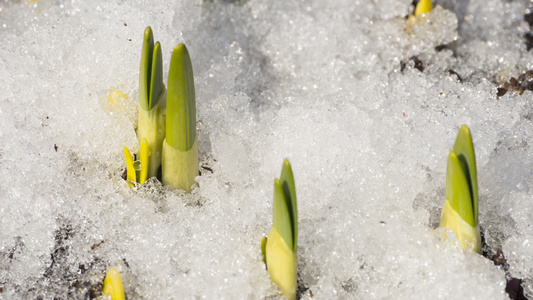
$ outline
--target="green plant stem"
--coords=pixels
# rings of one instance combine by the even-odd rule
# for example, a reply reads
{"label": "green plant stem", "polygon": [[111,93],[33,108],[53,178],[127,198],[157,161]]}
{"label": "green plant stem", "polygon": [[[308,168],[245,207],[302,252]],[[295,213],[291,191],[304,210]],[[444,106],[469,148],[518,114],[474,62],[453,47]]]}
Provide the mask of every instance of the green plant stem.
{"label": "green plant stem", "polygon": [[162,177],[163,183],[172,185],[178,189],[182,189],[189,192],[194,183],[194,179],[198,174],[198,156],[196,126],[196,105],[193,73],[192,64],[187,48],[182,43],[174,48],[171,60],[169,74],[167,96],[166,123],[166,137],[163,143],[162,172]]}

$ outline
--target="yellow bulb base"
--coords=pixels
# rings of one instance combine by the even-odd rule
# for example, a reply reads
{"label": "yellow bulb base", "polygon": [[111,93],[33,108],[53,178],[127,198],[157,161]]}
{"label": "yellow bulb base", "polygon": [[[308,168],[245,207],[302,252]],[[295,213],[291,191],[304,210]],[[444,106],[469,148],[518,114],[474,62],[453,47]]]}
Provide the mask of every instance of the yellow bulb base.
{"label": "yellow bulb base", "polygon": [[481,254],[482,252],[482,246],[479,225],[473,227],[461,218],[457,212],[453,209],[449,201],[446,199],[441,215],[440,227],[450,228],[454,231],[462,249],[465,250],[469,248],[476,253]]}
{"label": "yellow bulb base", "polygon": [[278,233],[275,227],[273,227],[267,238],[265,251],[266,253],[266,260],[267,268],[273,282],[280,287],[283,293],[287,298],[288,300],[292,300],[296,299],[297,285],[297,256],[285,242]]}

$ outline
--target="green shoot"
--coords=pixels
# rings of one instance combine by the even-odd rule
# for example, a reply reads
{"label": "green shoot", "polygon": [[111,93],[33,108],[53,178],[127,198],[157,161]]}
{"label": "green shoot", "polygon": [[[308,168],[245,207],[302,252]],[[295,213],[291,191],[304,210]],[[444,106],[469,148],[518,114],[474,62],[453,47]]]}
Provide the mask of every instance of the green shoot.
{"label": "green shoot", "polygon": [[187,48],[183,43],[174,48],[172,55],[168,80],[167,103],[167,118],[166,127],[167,135],[166,140],[169,145],[182,151],[187,151],[192,148],[193,143],[196,139],[196,106],[194,82],[192,63]]}
{"label": "green shoot", "polygon": [[160,43],[158,41],[154,46],[154,40],[152,30],[148,26],[145,30],[141,58],[139,78],[139,102],[142,109],[149,111],[154,107],[164,89],[163,79],[162,54]]}
{"label": "green shoot", "polygon": [[189,192],[194,183],[194,179],[198,174],[198,155],[196,129],[196,104],[192,63],[187,49],[185,45],[181,44],[174,48],[171,60],[168,81],[166,120],[166,137],[163,144],[162,171],[163,183],[173,185],[175,188],[182,189]]}
{"label": "green shoot", "polygon": [[462,125],[457,136],[453,150],[464,169],[465,176],[468,184],[470,196],[470,203],[473,219],[470,225],[474,226],[477,224],[478,204],[478,193],[477,178],[476,163],[474,149],[470,131],[466,125]]}
{"label": "green shoot", "polygon": [[293,240],[292,248],[296,251],[298,232],[298,215],[296,193],[295,189],[295,185],[292,170],[289,162],[286,158],[283,163],[282,172],[281,171],[280,181],[287,204],[291,220],[291,224]]}
{"label": "green shoot", "polygon": [[162,144],[165,137],[165,117],[163,113],[165,106],[165,87],[163,83],[162,52],[159,41],[154,46],[154,38],[150,27],[147,27],[145,31],[142,49],[139,78],[139,123],[137,132],[139,143],[146,137],[151,154],[149,160],[149,164],[147,177],[156,177],[161,163]]}
{"label": "green shoot", "polygon": [[454,210],[458,213],[461,218],[472,226],[475,226],[475,217],[473,212],[472,201],[470,190],[467,177],[464,171],[464,166],[453,151],[450,151],[448,161],[446,179],[446,197]]}
{"label": "green shoot", "polygon": [[446,197],[444,206],[441,215],[440,227],[449,228],[453,230],[463,250],[467,248],[472,248],[476,253],[481,253],[481,241],[478,217],[478,202],[477,175],[474,149],[469,128],[464,124],[460,129],[453,150],[449,152],[446,177]]}
{"label": "green shoot", "polygon": [[298,226],[297,215],[296,195],[294,181],[289,161],[285,159],[281,174],[280,179],[275,179],[274,184],[274,193],[273,216],[273,225],[284,240],[291,247],[293,251],[296,249],[297,243]]}
{"label": "green shoot", "polygon": [[298,231],[298,219],[296,195],[294,180],[290,164],[288,160],[284,160],[283,166],[280,179],[274,179],[273,226],[267,238],[262,238],[261,245],[263,256],[263,261],[267,264],[267,269],[273,282],[277,284],[282,290],[283,294],[290,300],[296,299],[297,283],[297,256],[296,252]]}

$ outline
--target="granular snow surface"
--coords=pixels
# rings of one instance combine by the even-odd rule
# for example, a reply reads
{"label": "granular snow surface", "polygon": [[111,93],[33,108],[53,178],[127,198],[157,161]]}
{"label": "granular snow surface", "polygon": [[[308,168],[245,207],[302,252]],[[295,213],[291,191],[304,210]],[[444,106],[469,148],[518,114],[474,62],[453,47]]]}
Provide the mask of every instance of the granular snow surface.
{"label": "granular snow surface", "polygon": [[[407,29],[407,17],[414,8],[411,0],[337,1],[213,0],[152,1],[0,0],[0,271],[0,299],[90,299],[100,297],[106,269],[116,267],[121,271],[127,299],[280,299],[279,290],[271,281],[261,257],[260,239],[271,230],[273,181],[280,174],[283,158],[289,158],[295,176],[299,214],[298,269],[300,299],[509,299],[505,281],[513,277],[521,280],[525,296],[533,300],[533,101],[532,51],[533,6],[527,1],[489,0],[436,0],[431,14]],[[197,177],[198,186],[189,195],[152,179],[133,193],[121,177],[125,169],[122,147],[138,150],[136,134],[139,65],[144,27],[151,26],[156,41],[161,41],[166,82],[171,51],[179,42],[187,44],[193,63],[196,89],[198,144],[201,176]],[[484,256],[460,249],[457,244],[435,238],[444,199],[447,156],[462,123],[471,128],[476,153],[479,185],[479,219],[485,241]],[[509,266],[496,266],[490,259],[501,249]],[[107,99],[118,89],[128,97]]]}

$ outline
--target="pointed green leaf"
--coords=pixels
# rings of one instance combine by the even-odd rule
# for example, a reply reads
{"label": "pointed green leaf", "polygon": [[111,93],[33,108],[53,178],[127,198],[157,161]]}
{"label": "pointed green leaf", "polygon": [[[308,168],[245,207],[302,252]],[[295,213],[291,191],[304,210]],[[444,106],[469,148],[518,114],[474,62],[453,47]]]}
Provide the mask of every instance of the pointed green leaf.
{"label": "pointed green leaf", "polygon": [[[154,40],[151,28],[146,27],[144,34],[139,75],[139,108],[138,127],[137,132],[139,143],[146,137],[151,154],[149,158],[147,178],[156,176],[161,163],[161,150],[163,141],[165,137],[165,131],[166,127],[165,120],[163,113],[165,105],[165,87],[163,83],[163,74],[162,51],[159,41],[154,46]],[[140,179],[141,181],[145,178]]]}
{"label": "pointed green leaf", "polygon": [[156,43],[153,49],[152,64],[151,69],[149,101],[149,106],[148,104],[149,109],[153,108],[156,105],[160,95],[163,91],[164,87],[163,82],[163,71],[162,52],[161,47],[159,42]]}
{"label": "pointed green leaf", "polygon": [[478,221],[477,217],[478,213],[478,194],[477,175],[475,155],[474,148],[469,128],[465,125],[462,125],[457,136],[453,150],[464,168],[465,175],[468,183],[471,197],[471,205],[473,208],[474,222],[474,226]]}
{"label": "pointed green leaf", "polygon": [[273,225],[281,237],[290,248],[294,244],[293,237],[293,231],[291,218],[291,214],[289,208],[281,183],[278,179],[274,179],[274,192],[273,215]]}
{"label": "pointed green leaf", "polygon": [[298,228],[298,214],[296,193],[295,189],[295,185],[292,170],[289,162],[286,158],[283,163],[282,172],[281,171],[280,181],[287,203],[289,214],[291,219],[291,223],[293,242],[291,246],[294,252],[297,246]]}
{"label": "pointed green leaf", "polygon": [[475,226],[475,221],[470,190],[466,175],[464,171],[464,167],[462,163],[454,152],[455,151],[450,151],[448,159],[446,179],[446,198],[450,203],[452,207],[464,221],[468,223],[473,227]]}
{"label": "pointed green leaf", "polygon": [[154,45],[154,40],[151,28],[150,27],[146,27],[144,34],[141,57],[139,76],[139,102],[142,109],[146,110],[150,110],[149,101],[150,97],[149,97],[151,75],[152,67],[152,60]]}
{"label": "pointed green leaf", "polygon": [[196,137],[196,107],[194,83],[192,64],[187,48],[183,43],[174,48],[172,55],[168,77],[167,104],[166,139],[168,144],[173,147],[183,151],[187,151],[192,147]]}

